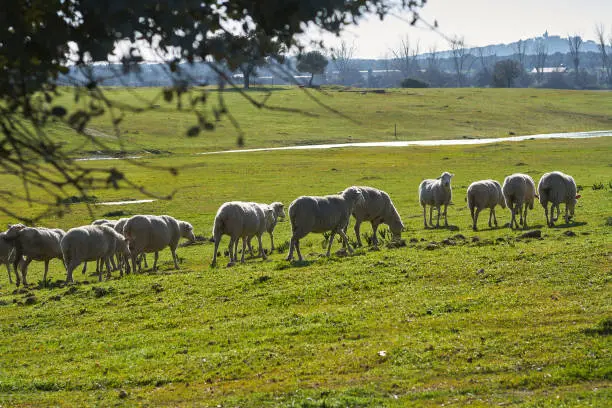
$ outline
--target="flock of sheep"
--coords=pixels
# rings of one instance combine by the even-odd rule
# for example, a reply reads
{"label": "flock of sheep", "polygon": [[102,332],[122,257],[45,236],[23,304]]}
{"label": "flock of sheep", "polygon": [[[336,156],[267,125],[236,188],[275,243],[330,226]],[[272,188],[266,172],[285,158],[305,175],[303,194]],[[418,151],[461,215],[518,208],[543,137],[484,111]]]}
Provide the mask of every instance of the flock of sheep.
{"label": "flock of sheep", "polygon": [[[119,220],[98,220],[89,225],[71,229],[67,232],[60,229],[35,228],[16,223],[0,234],[0,261],[5,263],[12,283],[10,264],[11,259],[15,271],[17,287],[22,280],[25,286],[28,266],[33,260],[46,262],[43,280],[46,284],[49,260],[56,258],[62,259],[66,269],[66,282],[73,282],[73,270],[84,262],[83,274],[89,261],[96,261],[99,281],[105,265],[109,278],[111,269],[119,269],[121,275],[140,268],[142,261],[146,262],[146,253],[155,253],[153,269],[157,268],[158,252],[168,247],[171,251],[175,268],[179,269],[176,249],[181,238],[195,241],[192,224],[166,215],[137,215]],[[355,232],[357,245],[361,247],[360,226],[363,221],[371,222],[373,233],[372,245],[377,246],[377,229],[380,224],[387,224],[394,240],[399,240],[404,227],[398,212],[388,194],[375,188],[352,186],[337,194],[325,196],[300,196],[291,203],[288,209],[292,232],[287,260],[292,260],[295,252],[301,262],[300,240],[311,232],[319,233],[330,232],[327,253],[329,257],[335,234],[339,235],[343,242],[343,247],[352,252],[346,233],[351,215],[355,217]],[[473,227],[476,231],[479,212],[489,207],[489,227],[498,226],[494,210],[497,205],[511,210],[510,228],[527,228],[527,211],[534,208],[534,202],[537,197],[545,211],[547,225],[552,227],[560,214],[559,204],[565,203],[565,222],[570,223],[578,197],[576,184],[571,176],[555,171],[543,175],[538,183],[537,194],[534,181],[529,175],[518,173],[506,177],[502,186],[496,180],[483,180],[472,183],[467,190],[467,200]],[[219,243],[223,235],[230,235],[229,250],[230,265],[237,263],[238,245],[242,238],[242,263],[247,249],[253,254],[251,240],[256,236],[259,246],[259,255],[266,260],[261,238],[267,231],[271,239],[271,250],[274,250],[273,231],[279,219],[285,217],[284,206],[279,202],[268,204],[234,201],[222,204],[215,217],[213,231],[214,253],[211,266],[216,266]],[[444,225],[448,226],[447,209],[452,197],[451,179],[453,175],[445,171],[439,178],[423,180],[419,187],[419,200],[423,210],[424,228],[433,227],[433,208],[437,210],[436,228],[440,223],[440,216],[444,214]],[[429,204],[430,208],[428,224],[426,210]]]}

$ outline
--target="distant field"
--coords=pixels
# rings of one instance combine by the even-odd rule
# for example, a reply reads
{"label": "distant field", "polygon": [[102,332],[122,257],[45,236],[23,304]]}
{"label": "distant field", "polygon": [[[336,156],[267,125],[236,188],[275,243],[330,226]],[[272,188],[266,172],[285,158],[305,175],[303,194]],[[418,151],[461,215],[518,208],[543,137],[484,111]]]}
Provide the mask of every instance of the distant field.
{"label": "distant field", "polygon": [[[323,236],[311,233],[302,243],[306,263],[284,262],[287,250],[231,268],[209,268],[213,246],[209,243],[179,248],[181,271],[172,271],[169,251],[161,252],[161,270],[112,279],[99,284],[94,276],[74,275],[78,283],[70,288],[61,285],[65,275],[60,261],[51,261],[52,287],[16,291],[0,273],[0,406],[293,406],[297,407],[491,405],[554,406],[605,406],[612,397],[612,358],[610,354],[612,250],[612,138],[535,141],[464,147],[344,149],[195,156],[187,152],[232,148],[232,130],[187,140],[172,121],[152,117],[139,123],[126,120],[129,137],[177,154],[146,156],[148,164],[179,167],[179,175],[130,166],[132,177],[162,194],[179,188],[174,200],[119,207],[93,206],[96,217],[118,210],[135,213],[167,213],[192,222],[198,235],[210,236],[214,214],[222,202],[235,199],[289,203],[299,195],[334,193],[352,184],[376,186],[390,193],[406,225],[406,248],[359,249],[354,256],[323,258]],[[274,114],[277,122],[235,114],[246,127],[248,147],[338,140],[340,133],[367,141],[389,138],[384,124],[396,121],[411,130],[399,138],[449,138],[464,135],[485,136],[610,128],[610,94],[523,90],[504,92],[496,90],[426,90],[410,96],[410,90],[385,94],[334,93],[330,100],[343,101],[339,109],[363,121],[363,128],[324,112],[324,120]],[[481,215],[481,232],[472,232],[464,192],[472,181],[490,177],[498,180],[518,170],[538,177],[555,168],[573,175],[582,189],[574,224],[548,229],[539,203],[529,215],[530,226],[542,229],[543,239],[520,239],[521,232],[486,227],[487,211]],[[422,178],[435,177],[445,170],[455,173],[453,206],[449,208],[450,229],[424,230],[416,190]],[[63,218],[48,219],[47,225],[70,227],[91,222],[85,204],[74,204]],[[95,191],[99,201],[141,198],[137,193],[123,190]],[[279,223],[274,239],[282,248],[290,236],[289,222]],[[28,276],[32,284],[42,281],[42,265],[34,261]],[[87,164],[127,169],[127,163],[115,161]],[[415,106],[436,103],[454,113]],[[497,209],[501,225],[509,221],[509,211]],[[285,95],[300,96],[296,90],[275,92],[273,99]],[[19,183],[5,179],[4,189],[19,189]],[[360,109],[386,112],[378,115],[360,113]],[[38,209],[24,206],[21,210],[25,215]],[[284,125],[289,135],[276,135]],[[356,101],[377,99],[363,106]],[[489,117],[485,130],[476,130]]]}
{"label": "distant field", "polygon": [[[342,90],[305,91],[292,87],[275,87],[267,98],[267,92],[252,90],[247,94],[259,102],[266,96],[268,106],[297,110],[302,114],[273,110],[257,109],[236,92],[228,91],[221,93],[229,109],[245,134],[245,148],[305,144],[400,140],[449,139],[467,137],[498,137],[528,134],[612,129],[612,93],[597,91],[570,91],[527,89],[425,89],[387,90],[381,94],[352,89]],[[237,131],[227,118],[218,123],[216,132],[202,132],[198,138],[185,137],[187,129],[197,123],[193,113],[176,110],[176,99],[171,103],[164,103],[159,87],[128,90],[122,89],[110,89],[105,92],[109,99],[143,107],[143,101],[153,101],[159,108],[137,114],[126,114],[121,124],[122,138],[125,142],[123,149],[128,151],[159,150],[180,153],[236,148]],[[90,125],[93,134],[113,149],[121,149],[114,141],[111,118],[107,115],[93,121]],[[91,143],[80,147],[64,126],[55,126],[51,134],[57,139],[64,140],[84,154],[100,149]],[[210,109],[218,103],[219,92],[208,88],[208,105],[201,110],[211,121],[213,117]],[[73,107],[74,99],[71,89],[62,89],[63,97],[57,102]],[[338,114],[321,106],[321,103],[342,114]],[[87,103],[86,98],[80,98],[79,105]],[[183,98],[183,106],[188,106],[187,98]]]}

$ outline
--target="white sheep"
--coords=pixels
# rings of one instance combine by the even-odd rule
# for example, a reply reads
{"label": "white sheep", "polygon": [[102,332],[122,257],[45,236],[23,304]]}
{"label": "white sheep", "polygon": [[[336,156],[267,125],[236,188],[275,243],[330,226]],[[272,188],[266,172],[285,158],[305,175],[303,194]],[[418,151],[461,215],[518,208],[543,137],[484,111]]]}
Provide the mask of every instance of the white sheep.
{"label": "white sheep", "polygon": [[[284,205],[280,202],[274,202],[270,204],[259,204],[266,215],[266,230],[270,236],[271,242],[271,252],[275,250],[273,232],[279,220],[280,219],[284,219],[286,215],[284,209]],[[251,243],[252,239],[249,239],[247,243],[249,251],[252,257],[253,253]]]}
{"label": "white sheep", "polygon": [[[546,173],[539,179],[538,188],[539,200],[545,211],[546,220],[548,226],[553,227],[559,216],[560,212],[559,205],[565,203],[565,222],[569,223],[574,214],[575,205],[580,195],[576,195],[577,187],[573,177],[558,171]],[[550,221],[548,214],[548,205],[549,201],[551,204]],[[556,218],[553,214],[556,207],[557,213]]]}
{"label": "white sheep", "polygon": [[489,208],[490,210],[488,225],[492,229],[492,217],[497,228],[498,224],[495,212],[495,206],[500,205],[504,210],[506,206],[500,183],[494,180],[489,179],[474,182],[467,188],[467,203],[473,223],[472,229],[477,232],[477,223],[479,214],[484,208]]}
{"label": "white sheep", "polygon": [[348,243],[348,239],[345,232],[348,226],[353,209],[365,199],[359,187],[349,187],[340,194],[321,197],[315,196],[302,196],[293,201],[289,208],[289,214],[292,230],[289,253],[286,259],[292,261],[295,249],[301,262],[303,258],[299,246],[299,240],[311,232],[320,233],[331,231],[326,256],[330,255],[331,247],[336,233],[340,235],[343,240],[343,245],[348,248],[349,252],[353,252]]}
{"label": "white sheep", "polygon": [[12,278],[11,263],[14,259],[15,254],[14,247],[11,243],[5,240],[6,232],[0,232],[0,262],[5,264],[8,273],[9,283],[11,284],[13,283]]}
{"label": "white sheep", "polygon": [[222,235],[230,235],[229,252],[230,261],[228,267],[237,261],[237,249],[238,241],[241,237],[243,241],[241,263],[243,263],[246,249],[246,243],[253,237],[257,237],[259,246],[259,252],[263,259],[267,259],[262,244],[261,237],[266,231],[268,224],[268,220],[272,217],[273,209],[268,207],[266,209],[257,203],[234,201],[225,203],[219,208],[215,217],[213,229],[213,239],[215,244],[213,257],[211,265],[216,266],[217,251],[221,240]]}
{"label": "white sheep", "polygon": [[401,234],[404,227],[398,212],[389,196],[386,192],[371,187],[363,186],[359,186],[363,196],[364,200],[356,205],[352,213],[355,218],[355,224],[354,229],[356,236],[358,246],[362,246],[360,234],[360,226],[363,221],[370,221],[372,226],[373,234],[372,239],[374,247],[378,246],[377,229],[380,224],[384,223],[388,225],[392,233],[394,241],[401,239]]}
{"label": "white sheep", "polygon": [[[120,218],[120,219],[116,221],[116,223],[114,227],[117,232],[123,235],[124,231],[124,227],[129,218]],[[145,268],[148,268],[147,258],[146,257],[146,253],[142,253],[139,259],[139,263],[144,260],[144,264]],[[125,263],[129,262],[129,260],[125,259],[127,260],[122,260],[119,262],[120,266],[120,268],[124,261]]]}
{"label": "white sheep", "polygon": [[[111,227],[107,225],[88,225],[80,227],[73,228],[69,230],[61,241],[61,249],[67,273],[66,278],[66,282],[73,282],[73,271],[81,262],[102,260],[106,266],[107,272],[107,278],[110,278],[110,259],[118,252],[122,253],[127,259],[130,255],[126,239]],[[98,270],[99,281],[102,281],[102,266]]]}
{"label": "white sheep", "polygon": [[133,269],[136,271],[136,261],[140,254],[151,252],[155,252],[153,270],[157,270],[158,252],[167,247],[170,248],[174,263],[175,269],[179,269],[176,248],[181,237],[189,239],[191,241],[195,241],[192,224],[179,220],[167,215],[156,216],[152,215],[136,215],[127,220],[123,230],[123,234],[129,242]]}
{"label": "white sheep", "polygon": [[[114,220],[101,219],[95,220],[90,225],[106,225],[112,228],[114,228],[117,223],[118,222]],[[98,259],[96,262],[96,271],[98,274],[102,266],[102,260]],[[118,269],[117,265],[114,260],[114,256],[110,258],[111,265],[113,270],[117,270]],[[82,270],[82,274],[85,274],[87,269],[87,262],[85,262]],[[118,256],[118,262],[120,259],[119,254]]]}
{"label": "white sheep", "polygon": [[520,223],[523,227],[523,229],[527,229],[527,215],[528,209],[534,209],[534,200],[537,196],[534,181],[528,174],[516,173],[505,178],[502,189],[506,205],[511,211],[512,217],[510,223],[511,228],[519,228],[519,224],[516,220],[517,211],[520,218]]}
{"label": "white sheep", "polygon": [[439,227],[440,215],[440,207],[444,205],[444,220],[445,226],[448,226],[447,215],[447,208],[451,201],[452,195],[451,178],[455,175],[447,172],[443,172],[442,175],[435,179],[426,179],[421,182],[419,186],[419,198],[420,204],[423,208],[424,228],[428,228],[426,217],[426,206],[430,204],[430,211],[429,224],[433,228],[432,217],[433,208],[436,207],[437,211],[437,220],[436,227]]}
{"label": "white sheep", "polygon": [[55,229],[28,227],[22,224],[15,224],[10,226],[5,235],[5,240],[12,244],[15,249],[15,257],[13,262],[13,266],[16,272],[16,285],[19,286],[20,282],[20,277],[18,271],[18,264],[21,264],[21,276],[24,286],[27,285],[27,269],[32,260],[44,261],[45,267],[43,279],[43,283],[46,284],[46,278],[48,271],[49,260],[56,258],[62,260],[62,255],[60,242],[66,233],[60,229]]}

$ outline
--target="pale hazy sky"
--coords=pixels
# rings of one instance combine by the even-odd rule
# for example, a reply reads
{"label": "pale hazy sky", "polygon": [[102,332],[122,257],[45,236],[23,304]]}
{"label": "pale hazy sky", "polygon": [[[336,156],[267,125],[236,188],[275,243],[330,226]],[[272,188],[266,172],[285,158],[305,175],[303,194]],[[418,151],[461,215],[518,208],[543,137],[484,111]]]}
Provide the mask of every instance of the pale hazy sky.
{"label": "pale hazy sky", "polygon": [[[566,36],[570,34],[578,34],[586,40],[595,38],[595,25],[603,24],[608,34],[612,36],[612,0],[429,0],[420,14],[427,21],[431,23],[437,19],[440,31],[449,37],[463,36],[468,47],[513,42],[522,39],[540,36],[547,30],[550,35]],[[382,22],[375,16],[362,21],[358,26],[352,26],[342,34],[341,38],[357,47],[354,57],[363,58],[381,58],[392,48],[397,46],[404,36],[408,35],[412,44],[420,43],[421,52],[426,52],[431,47],[435,45],[438,51],[448,49],[448,42],[441,36],[425,28],[412,27],[405,21],[393,16],[388,16]],[[339,44],[339,40],[333,36],[324,36],[325,45],[332,46]],[[409,21],[410,15],[405,13],[403,17]]]}

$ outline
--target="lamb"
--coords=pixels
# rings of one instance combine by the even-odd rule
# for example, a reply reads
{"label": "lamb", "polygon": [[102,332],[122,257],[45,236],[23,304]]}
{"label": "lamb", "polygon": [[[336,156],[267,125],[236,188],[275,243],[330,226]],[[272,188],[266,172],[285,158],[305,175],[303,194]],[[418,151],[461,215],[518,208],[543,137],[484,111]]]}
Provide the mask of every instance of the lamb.
{"label": "lamb", "polygon": [[20,278],[17,265],[21,263],[21,276],[24,286],[27,285],[27,269],[32,260],[44,261],[45,267],[43,281],[46,285],[46,278],[48,271],[49,260],[56,258],[62,259],[62,255],[60,242],[66,233],[60,229],[55,229],[27,227],[22,224],[14,224],[9,227],[5,234],[5,240],[12,244],[15,249],[15,257],[13,261],[13,265],[16,275],[16,285],[20,286]]}
{"label": "lamb", "polygon": [[400,217],[392,201],[386,192],[371,187],[359,186],[363,196],[364,200],[353,209],[352,214],[355,218],[355,224],[354,229],[356,236],[358,246],[362,246],[360,234],[360,226],[363,221],[370,221],[372,226],[373,234],[372,242],[375,248],[378,246],[377,231],[378,226],[382,223],[387,224],[390,228],[394,240],[401,240],[401,233],[404,227]]}
{"label": "lamb", "polygon": [[477,224],[479,212],[486,208],[490,208],[489,223],[488,221],[489,228],[492,228],[491,218],[493,218],[496,228],[498,224],[495,213],[495,206],[500,205],[504,210],[506,206],[500,183],[494,180],[489,179],[474,182],[467,188],[467,201],[473,223],[472,227],[474,231],[478,231]]}
{"label": "lamb", "polygon": [[[512,217],[510,223],[510,228],[519,228],[519,224],[516,220],[517,211],[520,217],[520,223],[523,227],[523,229],[527,229],[527,215],[528,209],[534,209],[534,198],[538,197],[536,193],[535,185],[533,180],[528,174],[516,173],[505,178],[502,189],[506,205],[511,211]],[[523,212],[523,206],[525,207]]]}
{"label": "lamb", "polygon": [[[559,216],[560,212],[559,205],[565,202],[565,222],[569,223],[574,214],[575,205],[580,195],[576,195],[577,189],[574,179],[570,176],[558,171],[546,173],[540,178],[538,185],[539,200],[545,211],[546,220],[548,226],[553,227]],[[551,205],[550,221],[548,215],[548,205],[549,201]],[[557,208],[557,216],[554,218],[554,209]]]}
{"label": "lamb", "polygon": [[430,211],[429,224],[433,229],[432,216],[433,208],[436,207],[438,216],[437,219],[436,227],[439,227],[440,215],[440,207],[444,204],[444,218],[445,226],[448,226],[447,215],[447,208],[451,201],[452,197],[451,178],[455,175],[444,171],[441,176],[435,179],[426,179],[421,182],[419,186],[419,199],[420,203],[423,208],[424,225],[427,230],[428,226],[426,216],[426,206],[430,204]]}
{"label": "lamb", "polygon": [[[270,236],[271,242],[271,253],[275,249],[273,236],[273,232],[279,220],[280,219],[284,219],[286,215],[284,211],[284,205],[280,202],[274,202],[270,204],[259,204],[267,215],[270,215],[266,219],[266,230]],[[251,243],[252,239],[250,239],[247,243],[249,251],[252,257],[253,253]],[[271,211],[267,211],[270,209]]]}
{"label": "lamb", "polygon": [[353,251],[348,244],[348,239],[345,232],[350,221],[350,217],[356,206],[360,205],[364,200],[364,196],[360,188],[355,186],[345,189],[340,195],[330,195],[322,197],[312,196],[302,196],[293,201],[289,208],[289,214],[292,230],[289,253],[286,259],[292,261],[295,249],[301,262],[303,260],[299,245],[299,240],[311,232],[320,233],[331,231],[326,256],[330,255],[331,247],[336,233],[342,237],[344,246],[352,253]]}
{"label": "lamb", "polygon": [[166,215],[157,216],[151,215],[136,215],[127,220],[123,230],[123,234],[129,242],[133,269],[136,271],[136,261],[139,256],[147,252],[155,252],[155,257],[153,270],[157,270],[158,252],[168,246],[171,251],[175,269],[179,269],[176,248],[181,237],[189,239],[191,241],[195,241],[195,236],[193,231],[193,227],[190,223],[178,220],[170,216]]}
{"label": "lamb", "polygon": [[9,283],[11,284],[13,283],[12,278],[11,266],[10,264],[13,260],[15,255],[14,248],[12,244],[5,240],[6,233],[1,231],[0,236],[0,262],[4,263],[6,267],[8,273]]}
{"label": "lamb", "polygon": [[[85,261],[101,260],[105,263],[107,271],[107,279],[110,279],[110,264],[109,259],[119,252],[128,259],[130,255],[126,239],[111,227],[107,225],[87,225],[81,227],[73,228],[69,230],[61,241],[61,249],[67,273],[66,278],[66,282],[73,282],[73,271],[79,264]],[[102,268],[100,266],[98,280],[102,280]],[[129,272],[129,263],[127,268]]]}
{"label": "lamb", "polygon": [[273,216],[273,209],[269,207],[265,208],[256,203],[235,201],[225,203],[219,208],[215,217],[213,231],[213,239],[215,244],[213,257],[211,266],[216,266],[217,251],[221,240],[222,235],[229,235],[230,239],[229,248],[230,266],[237,262],[237,250],[238,240],[242,237],[243,243],[241,263],[243,263],[245,254],[246,244],[253,236],[257,237],[259,245],[259,253],[265,261],[266,257],[262,244],[261,237],[270,223],[269,221]]}

